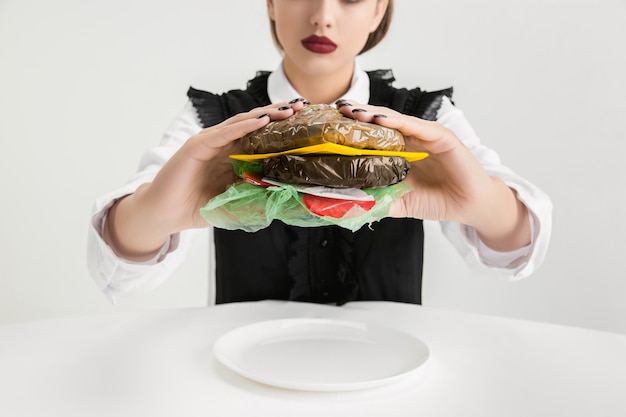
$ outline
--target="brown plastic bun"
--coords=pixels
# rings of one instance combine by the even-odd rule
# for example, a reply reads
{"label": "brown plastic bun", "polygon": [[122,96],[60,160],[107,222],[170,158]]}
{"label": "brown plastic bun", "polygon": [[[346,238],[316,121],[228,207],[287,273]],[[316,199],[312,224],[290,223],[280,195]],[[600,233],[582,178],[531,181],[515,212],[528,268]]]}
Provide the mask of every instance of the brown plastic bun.
{"label": "brown plastic bun", "polygon": [[352,157],[337,155],[314,155],[310,156],[290,155],[279,155],[264,160],[263,171],[266,176],[288,184],[309,185],[321,185],[336,188],[380,188],[400,182],[406,177],[411,164],[404,158],[395,156],[366,156]]}
{"label": "brown plastic bun", "polygon": [[327,142],[345,145],[360,149],[373,149],[393,151],[403,151],[405,146],[404,137],[399,131],[375,124],[358,121],[342,115],[337,109],[329,105],[309,105],[287,119],[270,122],[266,126],[243,137],[241,143],[244,152],[250,154],[257,154],[278,152]]}

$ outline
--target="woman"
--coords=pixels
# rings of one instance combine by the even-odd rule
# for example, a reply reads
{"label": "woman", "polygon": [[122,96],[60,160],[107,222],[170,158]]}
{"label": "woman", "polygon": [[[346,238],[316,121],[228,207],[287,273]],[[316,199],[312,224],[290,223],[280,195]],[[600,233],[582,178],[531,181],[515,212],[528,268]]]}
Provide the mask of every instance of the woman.
{"label": "woman", "polygon": [[386,35],[392,15],[393,0],[266,0],[274,41],[283,53],[283,62],[273,73],[258,73],[245,91],[233,91],[220,95],[189,89],[189,103],[166,134],[161,146],[146,152],[139,172],[128,184],[96,201],[89,241],[89,269],[103,291],[109,295],[139,293],[160,284],[179,264],[198,229],[210,227],[198,213],[208,200],[224,191],[235,179],[228,155],[240,152],[237,139],[275,120],[287,118],[305,106],[304,99],[313,103],[334,103],[348,117],[398,129],[406,136],[407,150],[429,152],[430,157],[413,165],[406,180],[415,188],[393,204],[388,218],[353,233],[335,227],[297,228],[277,222],[256,233],[215,229],[217,303],[272,298],[335,303],[371,299],[420,303],[423,243],[422,219],[443,221],[444,232],[462,253],[484,267],[502,271],[510,277],[519,278],[530,274],[543,260],[550,234],[551,202],[542,192],[501,165],[496,154],[482,146],[460,111],[450,102],[451,90],[427,93],[417,89],[395,89],[390,71],[363,72],[356,63],[356,56],[376,45]]}

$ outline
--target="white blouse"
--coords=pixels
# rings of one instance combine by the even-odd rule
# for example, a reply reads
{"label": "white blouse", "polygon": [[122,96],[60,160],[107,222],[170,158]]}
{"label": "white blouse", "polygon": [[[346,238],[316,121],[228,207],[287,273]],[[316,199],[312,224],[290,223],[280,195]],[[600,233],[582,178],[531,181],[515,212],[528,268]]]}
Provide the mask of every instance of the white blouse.
{"label": "white blouse", "polygon": [[[140,184],[150,182],[165,163],[182,145],[185,141],[203,128],[192,103],[188,102],[166,131],[159,145],[147,150],[141,159],[138,170],[125,185],[98,198],[95,202],[89,227],[87,255],[89,271],[99,288],[113,301],[116,295],[139,295],[153,289],[166,280],[184,260],[193,242],[202,234],[209,239],[210,260],[214,262],[212,228],[186,230],[172,236],[153,259],[142,263],[131,262],[118,257],[104,241],[101,235],[108,210],[116,200],[135,191]],[[545,258],[551,234],[552,206],[550,198],[538,188],[502,165],[497,154],[482,144],[462,112],[446,97],[437,115],[437,121],[453,131],[472,152],[489,174],[500,178],[511,188],[515,190],[519,199],[528,207],[532,230],[532,240],[528,246],[511,252],[497,252],[484,245],[473,228],[454,222],[441,222],[441,230],[473,270],[497,272],[506,279],[520,279],[526,277],[536,270]],[[282,63],[268,78],[268,94],[272,103],[288,101],[301,96],[289,83],[282,69]],[[369,102],[369,77],[357,64],[350,89],[341,97],[363,103]],[[214,283],[214,276],[209,276],[210,282]],[[213,268],[209,268],[210,273],[214,274]]]}

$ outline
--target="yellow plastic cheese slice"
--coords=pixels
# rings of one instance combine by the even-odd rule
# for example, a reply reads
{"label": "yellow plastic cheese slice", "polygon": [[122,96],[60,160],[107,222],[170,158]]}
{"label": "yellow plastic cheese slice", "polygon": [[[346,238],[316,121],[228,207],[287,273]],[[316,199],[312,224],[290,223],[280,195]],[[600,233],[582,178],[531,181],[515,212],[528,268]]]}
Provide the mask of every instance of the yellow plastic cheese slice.
{"label": "yellow plastic cheese slice", "polygon": [[424,159],[428,157],[428,153],[424,152],[387,151],[381,150],[359,149],[348,146],[332,143],[324,143],[315,145],[273,153],[261,154],[235,154],[229,155],[230,158],[242,161],[251,161],[260,160],[275,156],[286,154],[304,155],[307,154],[336,154],[348,156],[397,156],[405,158],[407,161],[412,162]]}

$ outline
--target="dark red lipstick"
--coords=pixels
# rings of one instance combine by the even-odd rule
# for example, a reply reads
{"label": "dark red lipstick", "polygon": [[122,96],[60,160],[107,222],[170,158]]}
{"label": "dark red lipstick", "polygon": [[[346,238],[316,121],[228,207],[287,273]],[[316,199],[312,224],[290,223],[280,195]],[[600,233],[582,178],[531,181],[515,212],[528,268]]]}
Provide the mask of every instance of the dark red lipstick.
{"label": "dark red lipstick", "polygon": [[328,38],[323,36],[311,35],[301,41],[302,45],[308,50],[315,53],[325,54],[334,52],[337,48],[337,45],[333,41]]}

